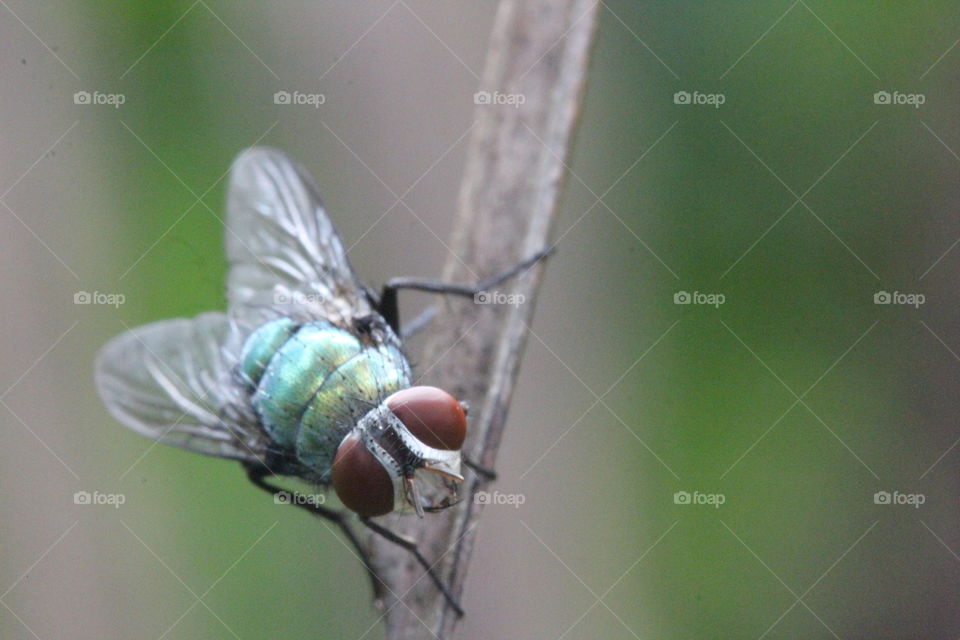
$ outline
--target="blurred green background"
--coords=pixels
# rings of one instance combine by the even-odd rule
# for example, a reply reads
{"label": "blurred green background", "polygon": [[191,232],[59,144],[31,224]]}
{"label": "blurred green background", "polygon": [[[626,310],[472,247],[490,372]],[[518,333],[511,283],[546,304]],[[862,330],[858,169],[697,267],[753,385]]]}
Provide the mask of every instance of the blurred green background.
{"label": "blurred green background", "polygon": [[[943,638],[960,636],[958,479],[960,215],[959,11],[956,3],[811,2],[604,3],[585,104],[557,229],[560,250],[550,263],[500,459],[498,491],[525,495],[523,506],[492,505],[485,513],[465,596],[464,638]],[[0,7],[3,143],[0,153],[0,264],[4,322],[0,465],[0,638],[375,638],[383,635],[363,571],[340,540],[320,523],[272,501],[246,483],[238,465],[151,444],[109,419],[92,388],[92,358],[106,339],[140,323],[223,308],[223,175],[239,150],[256,142],[283,148],[310,168],[361,275],[374,285],[393,275],[436,276],[444,262],[449,230],[496,3],[397,2],[72,2],[6,0]],[[73,504],[81,490],[124,495],[121,508]],[[321,106],[273,104],[275,91],[324,94]],[[75,305],[79,291],[124,294],[123,306]],[[78,90],[125,96],[121,107],[73,103]],[[924,295],[923,305],[874,304],[877,292]],[[677,293],[722,294],[722,305],[674,304]],[[922,97],[923,105],[887,104],[874,93]],[[403,302],[408,316],[430,301],[415,294]]]}

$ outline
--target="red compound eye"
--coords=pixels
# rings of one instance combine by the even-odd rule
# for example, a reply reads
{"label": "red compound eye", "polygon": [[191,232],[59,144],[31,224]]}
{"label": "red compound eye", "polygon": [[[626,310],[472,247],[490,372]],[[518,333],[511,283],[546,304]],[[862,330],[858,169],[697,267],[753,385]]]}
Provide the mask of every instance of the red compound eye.
{"label": "red compound eye", "polygon": [[414,436],[429,447],[447,450],[458,450],[462,447],[466,434],[466,417],[462,406],[452,395],[438,388],[429,386],[416,386],[393,393],[385,402],[389,409],[401,420]]}
{"label": "red compound eye", "polygon": [[348,435],[341,443],[336,453],[332,469],[332,484],[339,498],[344,505],[362,516],[369,517],[383,515],[393,510],[394,506],[393,484],[387,471],[383,466],[356,436]]}

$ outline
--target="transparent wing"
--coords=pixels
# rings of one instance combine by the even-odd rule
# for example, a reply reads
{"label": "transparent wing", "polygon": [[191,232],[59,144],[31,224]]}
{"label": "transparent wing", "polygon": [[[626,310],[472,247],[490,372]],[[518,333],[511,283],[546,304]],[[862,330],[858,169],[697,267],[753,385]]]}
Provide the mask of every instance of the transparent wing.
{"label": "transparent wing", "polygon": [[228,295],[230,314],[244,329],[249,330],[278,315],[310,320],[324,318],[345,328],[353,318],[367,315],[370,311],[364,289],[352,270],[342,244],[323,207],[317,188],[305,170],[280,151],[255,146],[241,154],[233,165],[227,199],[226,251],[229,262]]}
{"label": "transparent wing", "polygon": [[227,353],[238,353],[235,333],[226,315],[221,313],[205,313],[193,319],[172,319],[139,327],[114,338],[99,352],[95,365],[95,378],[98,391],[108,410],[116,419],[132,430],[159,441],[211,455],[242,460],[263,462],[270,441],[257,425],[239,386],[232,378],[233,363]]}

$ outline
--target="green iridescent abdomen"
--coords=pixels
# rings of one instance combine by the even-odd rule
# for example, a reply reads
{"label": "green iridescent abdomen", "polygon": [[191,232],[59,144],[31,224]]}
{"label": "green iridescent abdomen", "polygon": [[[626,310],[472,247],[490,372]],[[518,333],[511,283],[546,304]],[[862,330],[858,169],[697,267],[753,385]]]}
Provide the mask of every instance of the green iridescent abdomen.
{"label": "green iridescent abdomen", "polygon": [[297,459],[324,481],[328,480],[333,457],[342,439],[361,417],[391,394],[410,385],[411,374],[407,361],[397,348],[385,345],[375,346],[362,343],[356,336],[325,321],[315,322],[298,326],[290,319],[278,319],[264,325],[250,335],[243,348],[240,369],[253,389],[253,405],[266,431],[281,448],[294,453]]}

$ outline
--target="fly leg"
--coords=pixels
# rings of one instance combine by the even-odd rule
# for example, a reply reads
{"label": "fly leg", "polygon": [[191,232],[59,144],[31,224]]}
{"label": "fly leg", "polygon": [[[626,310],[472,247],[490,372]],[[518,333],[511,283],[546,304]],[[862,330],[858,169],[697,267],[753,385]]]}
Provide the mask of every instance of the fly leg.
{"label": "fly leg", "polygon": [[[497,478],[497,473],[492,469],[481,465],[470,458],[466,455],[462,453],[462,461],[463,465],[472,470],[487,481],[495,481]],[[469,407],[468,403],[464,401],[459,401],[465,415],[469,415]]]}
{"label": "fly leg", "polygon": [[331,509],[306,499],[302,494],[285,490],[266,481],[265,477],[272,475],[270,471],[263,467],[254,465],[246,465],[246,469],[248,478],[255,486],[276,497],[280,495],[287,496],[289,504],[299,507],[314,515],[334,522],[340,529],[356,551],[370,578],[374,596],[375,602],[383,602],[385,596],[384,589],[385,585],[373,568],[368,554],[353,529],[348,523],[348,513]]}
{"label": "fly leg", "polygon": [[372,531],[389,541],[401,547],[411,553],[444,597],[450,606],[458,616],[462,617],[464,613],[461,607],[453,595],[434,570],[435,564],[431,565],[419,550],[415,541],[395,533],[366,517],[361,517],[360,521]]}
{"label": "fly leg", "polygon": [[[497,479],[497,474],[494,470],[475,462],[465,454],[462,454],[462,461],[463,465],[469,468],[487,481],[493,481]],[[460,401],[460,404],[465,415],[469,415],[469,407],[468,403],[464,401]]]}
{"label": "fly leg", "polygon": [[402,341],[405,342],[410,339],[431,323],[437,313],[437,309],[434,305],[424,310],[413,319],[405,324],[399,334]]}
{"label": "fly leg", "polygon": [[479,283],[467,285],[448,283],[430,279],[407,277],[394,278],[388,281],[382,288],[377,304],[377,310],[392,328],[399,333],[399,315],[397,294],[400,289],[407,289],[447,295],[455,295],[469,298],[490,288],[498,285],[522,273],[553,252],[553,246],[539,252],[502,273]]}
{"label": "fly leg", "polygon": [[483,466],[464,456],[462,456],[462,461],[463,465],[470,469],[488,481],[494,481],[497,477],[497,473],[492,469]]}

